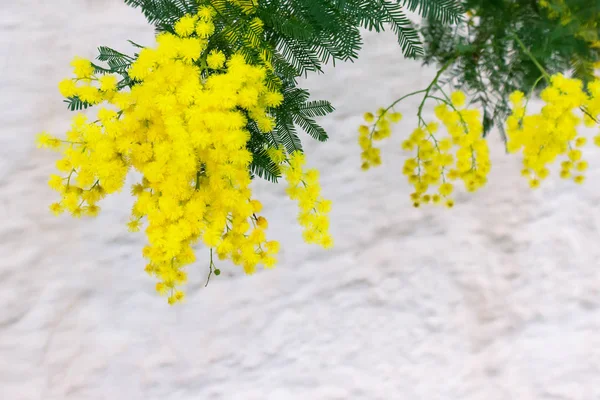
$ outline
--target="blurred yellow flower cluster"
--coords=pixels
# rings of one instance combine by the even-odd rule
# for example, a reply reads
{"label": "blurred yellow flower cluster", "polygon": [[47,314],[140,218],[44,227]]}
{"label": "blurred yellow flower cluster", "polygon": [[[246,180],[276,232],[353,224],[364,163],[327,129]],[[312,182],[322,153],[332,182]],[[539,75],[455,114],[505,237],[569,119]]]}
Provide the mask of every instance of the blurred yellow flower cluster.
{"label": "blurred yellow flower cluster", "polygon": [[298,217],[298,221],[303,228],[303,238],[308,243],[317,244],[325,248],[331,248],[333,245],[333,239],[329,232],[329,221],[328,214],[331,209],[331,201],[322,198],[319,182],[319,172],[315,169],[304,171],[305,159],[304,155],[299,152],[294,152],[283,169],[288,184],[287,193],[291,199],[297,200],[300,210]]}
{"label": "blurred yellow flower cluster", "polygon": [[[97,113],[97,120],[89,122],[83,114],[76,115],[64,141],[43,132],[38,139],[39,145],[60,150],[64,157],[57,162],[58,174],[50,176],[50,186],[61,194],[61,200],[51,205],[52,211],[58,214],[66,210],[75,216],[99,214],[98,201],[107,195],[122,190],[128,172],[133,168],[144,177],[130,189],[136,199],[128,226],[130,231],[139,231],[145,224],[148,244],[142,251],[148,262],[145,271],[158,279],[156,290],[167,297],[170,304],[181,301],[185,295],[178,287],[188,279],[184,267],[196,260],[192,245],[201,240],[211,251],[211,269],[213,249],[221,260],[229,259],[250,274],[261,264],[268,268],[275,265],[280,243],[266,239],[267,220],[259,214],[263,205],[252,197],[250,167],[253,155],[246,147],[251,135],[246,127],[251,119],[265,135],[274,129],[275,122],[268,110],[282,104],[283,94],[266,88],[266,67],[249,65],[240,53],[227,57],[219,50],[206,51],[209,37],[214,31],[212,8],[202,7],[196,15],[186,15],[174,25],[175,34],[165,33],[158,35],[156,48],[143,48],[128,70],[129,76],[137,82],[129,91],[118,91],[116,77],[109,75],[97,76],[91,62],[77,57],[73,62],[76,78],[61,82],[60,91],[66,97],[76,96],[91,104],[107,103]],[[305,240],[330,247],[333,242],[328,232],[329,202],[321,199],[316,171],[302,172],[303,156],[298,152],[289,157],[281,150],[278,162],[290,164],[285,170],[290,186],[290,196],[298,200],[302,211],[299,220],[306,229]]]}
{"label": "blurred yellow flower cluster", "polygon": [[[403,172],[408,178],[410,183],[415,186],[415,191],[410,195],[415,205],[431,202],[436,203],[444,202],[446,206],[452,207],[454,203],[451,197],[454,186],[453,181],[462,180],[467,190],[473,192],[483,186],[487,181],[487,176],[491,168],[487,143],[482,137],[483,129],[479,110],[461,109],[465,102],[465,95],[461,92],[456,92],[451,95],[451,102],[441,102],[435,109],[435,115],[445,128],[448,134],[445,138],[436,137],[438,126],[437,122],[425,123],[416,129],[409,138],[402,145],[405,150],[416,150],[416,156],[406,161]],[[434,188],[435,192],[428,194],[430,187]]]}
{"label": "blurred yellow flower cluster", "polygon": [[65,79],[59,83],[59,90],[62,95],[67,98],[72,97],[77,97],[91,105],[97,104],[115,94],[117,90],[117,78],[112,75],[105,75],[98,77],[94,76],[95,71],[90,61],[76,56],[71,63],[76,79]]}
{"label": "blurred yellow flower cluster", "polygon": [[[581,80],[567,77],[561,74],[555,74],[550,79],[550,84],[541,92],[540,97],[544,101],[544,105],[539,113],[527,115],[527,104],[524,93],[517,91],[511,95],[510,100],[513,107],[511,115],[507,118],[508,152],[523,152],[523,175],[529,179],[530,186],[534,188],[539,186],[541,181],[550,175],[548,166],[561,156],[565,158],[562,162],[560,176],[565,179],[571,179],[577,183],[584,183],[584,173],[589,164],[583,159],[581,149],[588,141],[586,137],[578,132],[577,128],[583,123],[588,127],[596,126],[600,112],[600,81],[596,80],[590,83],[585,91]],[[594,139],[595,144],[600,145],[600,135]]]}
{"label": "blurred yellow flower cluster", "polygon": [[[448,134],[445,138],[439,134],[440,124],[434,121],[426,122],[421,116],[421,106],[418,113],[419,124],[402,144],[403,150],[416,152],[414,156],[406,160],[402,171],[414,189],[410,196],[416,208],[425,203],[442,204],[452,208],[454,202],[451,196],[454,189],[453,181],[462,180],[468,191],[475,191],[487,182],[487,176],[491,168],[487,143],[482,137],[483,130],[480,112],[476,110],[464,109],[466,95],[459,91],[455,92],[448,98],[431,97],[427,89],[425,99],[432,98],[440,103],[435,108],[435,115]],[[376,137],[381,138],[390,136],[389,122],[381,116],[387,115],[383,108],[379,113],[379,118],[375,124],[375,131],[371,130],[365,125],[359,126],[359,142],[363,150],[363,169],[381,163],[379,150],[372,147],[371,143]],[[366,122],[374,122],[374,116],[368,112],[365,116]],[[391,114],[390,121],[399,121],[398,114]]]}
{"label": "blurred yellow flower cluster", "polygon": [[359,126],[359,144],[362,150],[361,159],[362,157],[362,169],[367,170],[373,166],[381,165],[381,160],[380,149],[374,146],[373,142],[383,140],[391,135],[391,125],[400,122],[402,118],[401,114],[397,112],[390,112],[390,108],[386,109],[380,108],[377,113],[377,120],[373,113],[368,112],[364,114],[364,119],[367,124],[373,124],[372,127],[365,125]]}

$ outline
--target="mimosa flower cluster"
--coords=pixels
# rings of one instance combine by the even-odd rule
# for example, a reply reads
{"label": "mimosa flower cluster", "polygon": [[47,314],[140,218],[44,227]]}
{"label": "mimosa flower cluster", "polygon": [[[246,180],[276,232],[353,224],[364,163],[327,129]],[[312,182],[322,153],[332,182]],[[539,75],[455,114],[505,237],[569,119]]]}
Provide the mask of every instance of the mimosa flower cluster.
{"label": "mimosa flower cluster", "polygon": [[[462,180],[468,192],[473,192],[485,185],[491,168],[489,149],[483,134],[482,118],[479,109],[464,109],[466,97],[464,93],[457,91],[448,96],[438,87],[444,98],[431,95],[429,89],[435,85],[435,79],[430,88],[409,94],[403,98],[422,92],[426,94],[417,114],[419,125],[401,145],[404,150],[415,152],[415,156],[406,160],[402,171],[416,190],[410,195],[415,207],[425,203],[443,203],[449,207],[454,205],[451,195],[454,190],[454,181]],[[509,100],[513,108],[506,121],[507,149],[510,153],[522,152],[523,156],[522,175],[528,178],[531,188],[537,188],[550,174],[549,165],[561,158],[561,178],[570,179],[579,184],[584,182],[588,163],[583,157],[582,149],[588,142],[588,138],[577,130],[583,123],[587,128],[597,126],[600,120],[600,80],[596,79],[585,87],[581,80],[567,77],[562,74],[548,75],[544,72],[540,80],[545,78],[549,84],[539,95],[544,104],[540,112],[527,115],[528,100],[522,91],[512,93]],[[364,120],[373,126],[363,125],[359,126],[359,142],[362,149],[363,169],[381,164],[380,151],[373,147],[373,141],[390,136],[388,108],[378,110],[377,118],[371,113],[365,113]],[[420,113],[427,97],[439,101],[434,110],[438,121],[425,122]],[[438,135],[441,124],[449,134],[446,138]],[[600,147],[600,135],[596,135],[592,141]]]}
{"label": "mimosa flower cluster", "polygon": [[[455,92],[447,99],[435,98],[440,102],[435,108],[436,121],[426,122],[418,113],[419,125],[401,145],[404,150],[414,152],[414,156],[406,160],[402,171],[414,189],[410,196],[415,208],[425,203],[442,204],[452,208],[454,202],[451,196],[454,190],[455,181],[462,181],[468,191],[474,192],[485,184],[491,167],[488,144],[482,137],[483,129],[479,110],[464,109],[465,95],[461,92]],[[374,150],[371,143],[375,136],[367,124],[359,127],[359,142],[363,150],[364,169],[381,163],[378,150]],[[375,133],[385,131],[378,136],[389,137],[389,124],[385,123],[381,126],[381,120],[386,121],[386,109],[381,109],[378,114]],[[373,122],[374,115],[368,112],[364,117],[367,123]],[[440,134],[440,121],[447,133],[445,137]],[[399,120],[391,117],[390,120]]]}
{"label": "mimosa flower cluster", "polygon": [[[321,195],[321,189],[319,185],[319,172],[315,169],[310,169],[304,172],[303,167],[306,162],[303,154],[299,152],[294,152],[284,167],[284,174],[288,183],[287,192],[290,198],[296,200],[300,209],[298,217],[298,221],[303,228],[303,238],[307,243],[320,245],[325,248],[331,248],[333,245],[333,239],[329,232],[329,221],[328,214],[331,209],[331,201],[324,199]],[[276,159],[281,159],[281,151],[276,157]]]}
{"label": "mimosa flower cluster", "polygon": [[[83,114],[76,115],[65,141],[43,132],[39,137],[39,145],[60,150],[64,157],[56,163],[61,174],[51,175],[50,186],[61,194],[61,200],[50,207],[57,214],[67,211],[76,216],[96,216],[100,210],[98,203],[102,198],[123,188],[128,171],[135,169],[144,177],[130,189],[136,199],[128,226],[132,232],[145,228],[149,244],[142,251],[148,262],[145,271],[158,279],[156,290],[167,297],[170,305],[185,298],[179,286],[188,280],[184,267],[195,261],[194,244],[200,241],[211,250],[211,269],[213,250],[221,260],[228,259],[251,275],[259,265],[274,267],[280,243],[266,238],[267,221],[260,213],[263,205],[252,195],[249,167],[254,156],[246,147],[251,135],[246,126],[252,120],[265,135],[274,129],[275,121],[269,111],[282,103],[282,93],[267,89],[265,67],[247,64],[242,54],[234,54],[229,57],[217,49],[207,51],[208,41],[214,31],[212,8],[202,7],[196,15],[186,15],[174,25],[175,34],[165,33],[158,35],[156,48],[143,48],[127,72],[136,83],[129,91],[119,91],[117,78],[111,75],[97,76],[91,62],[77,57],[73,63],[76,79],[61,81],[60,90],[65,97],[76,96],[91,104],[105,104],[97,113],[97,120],[89,122]],[[278,151],[278,162],[290,164],[285,171],[290,185],[290,196],[299,201],[301,210],[299,219],[305,228],[304,237],[308,242],[330,247],[333,243],[328,231],[329,202],[321,198],[317,175],[314,171],[302,172],[303,158],[300,153],[288,154]]]}
{"label": "mimosa flower cluster", "polygon": [[[527,103],[524,93],[517,91],[511,95],[512,113],[507,120],[508,148],[509,152],[523,152],[523,175],[528,178],[531,187],[536,188],[550,173],[548,166],[562,157],[560,177],[564,179],[571,179],[577,183],[583,183],[585,179],[584,172],[588,167],[588,163],[583,158],[582,148],[589,140],[576,129],[583,123],[588,127],[596,126],[600,112],[600,81],[591,82],[585,91],[581,80],[566,77],[560,73],[549,78],[550,84],[539,94],[545,104],[539,113],[527,115]],[[600,145],[600,134],[594,138],[595,145]]]}
{"label": "mimosa flower cluster", "polygon": [[375,120],[375,115],[369,112],[364,114],[364,118],[367,124],[373,124],[372,126],[362,125],[359,128],[359,144],[362,150],[361,156],[362,160],[361,169],[366,170],[372,167],[381,165],[381,158],[380,149],[374,146],[374,141],[380,141],[391,136],[391,125],[401,122],[402,114],[397,112],[390,112],[389,108],[387,109],[380,108],[377,113],[377,120]]}

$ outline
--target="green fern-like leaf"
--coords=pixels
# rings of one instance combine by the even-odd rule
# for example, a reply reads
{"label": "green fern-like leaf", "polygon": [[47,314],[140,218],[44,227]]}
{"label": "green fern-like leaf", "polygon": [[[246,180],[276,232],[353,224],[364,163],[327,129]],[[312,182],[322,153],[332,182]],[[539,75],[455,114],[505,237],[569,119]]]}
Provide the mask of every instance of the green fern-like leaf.
{"label": "green fern-like leaf", "polygon": [[68,104],[67,105],[68,110],[73,111],[77,111],[86,109],[92,106],[90,104],[82,100],[78,97],[74,96],[75,97],[70,97],[64,100],[64,102]]}
{"label": "green fern-like leaf", "polygon": [[460,21],[464,12],[463,7],[455,0],[402,0],[402,4],[408,8],[412,12],[417,12],[422,16],[431,20],[435,20],[443,24],[456,23]]}
{"label": "green fern-like leaf", "polygon": [[110,48],[101,45],[98,49],[98,53],[97,59],[107,63],[112,71],[117,72],[122,72],[129,68],[129,67],[134,60],[134,58]]}
{"label": "green fern-like leaf", "polygon": [[300,140],[297,134],[296,129],[292,121],[288,119],[284,116],[278,118],[278,120],[275,128],[273,132],[276,141],[285,147],[286,151],[291,154],[296,151],[303,151],[302,145]]}
{"label": "green fern-like leaf", "polygon": [[318,100],[316,101],[312,101],[306,102],[300,106],[300,110],[305,117],[313,118],[326,115],[335,111],[334,107],[332,106],[330,102],[323,100]]}
{"label": "green fern-like leaf", "polygon": [[267,180],[271,182],[276,183],[281,176],[281,172],[279,168],[271,159],[268,155],[266,148],[260,149],[254,149],[253,154],[253,160],[250,166],[251,173],[263,179]]}
{"label": "green fern-like leaf", "polygon": [[398,41],[406,57],[414,58],[423,54],[423,51],[417,31],[413,28],[411,23],[402,10],[402,7],[398,4],[388,0],[382,0],[382,8],[386,15],[388,21],[391,25],[398,38]]}
{"label": "green fern-like leaf", "polygon": [[293,119],[294,123],[298,125],[307,133],[315,139],[322,142],[326,141],[328,138],[328,136],[324,129],[320,126],[312,119],[305,116],[301,114],[294,114]]}

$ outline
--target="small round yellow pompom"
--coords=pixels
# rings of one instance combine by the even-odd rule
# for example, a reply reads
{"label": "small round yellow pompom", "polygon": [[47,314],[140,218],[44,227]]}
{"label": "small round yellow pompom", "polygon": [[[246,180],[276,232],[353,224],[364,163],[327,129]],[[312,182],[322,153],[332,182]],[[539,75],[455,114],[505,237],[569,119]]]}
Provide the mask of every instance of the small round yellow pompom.
{"label": "small round yellow pompom", "polygon": [[63,206],[59,203],[52,203],[49,207],[51,212],[55,215],[59,215],[63,213],[64,211],[64,210]]}
{"label": "small round yellow pompom", "polygon": [[550,172],[549,169],[545,168],[543,168],[537,171],[537,173],[538,177],[541,179],[545,179],[549,176]]}
{"label": "small round yellow pompom", "polygon": [[509,100],[513,106],[517,107],[521,105],[525,97],[524,93],[520,91],[516,91],[512,93],[511,93],[509,97]]}
{"label": "small round yellow pompom", "polygon": [[568,154],[569,159],[573,161],[577,161],[581,159],[582,154],[580,150],[579,150],[573,149],[575,150],[570,150]]}
{"label": "small round yellow pompom", "polygon": [[250,203],[251,207],[252,205],[252,210],[254,213],[258,213],[261,211],[263,207],[261,202],[257,200],[251,200]]}
{"label": "small round yellow pompom", "polygon": [[585,161],[581,161],[575,165],[575,168],[579,171],[584,171],[588,169],[588,163]]}
{"label": "small round yellow pompom", "polygon": [[322,247],[325,249],[331,249],[334,245],[334,241],[332,236],[330,235],[325,235],[322,240],[321,243]]}
{"label": "small round yellow pompom", "polygon": [[55,149],[59,147],[60,147],[60,140],[54,137],[48,133],[47,132],[43,132],[39,134],[38,134],[36,138],[36,140],[38,148],[50,148]]}
{"label": "small round yellow pompom", "polygon": [[207,64],[209,68],[214,69],[219,69],[223,67],[225,63],[226,59],[226,58],[223,52],[217,50],[213,50],[208,54],[207,59]]}
{"label": "small round yellow pompom", "polygon": [[131,232],[137,232],[140,230],[141,224],[139,220],[132,220],[127,223],[128,229]]}
{"label": "small round yellow pompom", "polygon": [[100,90],[107,92],[115,91],[117,88],[117,79],[115,76],[111,75],[105,75],[99,78],[100,87]]}
{"label": "small round yellow pompom", "polygon": [[459,108],[463,106],[464,106],[466,99],[466,95],[461,91],[456,91],[451,94],[451,103],[452,103],[454,107]]}
{"label": "small round yellow pompom", "polygon": [[409,140],[404,140],[401,145],[402,149],[408,151],[412,150],[413,149],[415,145],[413,141]]}
{"label": "small round yellow pompom", "polygon": [[433,134],[437,132],[439,128],[439,125],[435,122],[431,122],[427,124],[426,128],[429,133]]}
{"label": "small round yellow pompom", "polygon": [[270,92],[265,93],[264,97],[263,97],[265,105],[269,107],[277,107],[282,104],[284,99],[283,95],[279,92],[274,92],[268,91]]}
{"label": "small round yellow pompom", "polygon": [[390,119],[393,123],[397,123],[401,121],[402,117],[402,114],[398,112],[395,112],[390,114]]}
{"label": "small round yellow pompom", "polygon": [[63,97],[67,98],[76,95],[77,89],[76,82],[71,79],[65,79],[60,82],[58,87],[60,92]]}
{"label": "small round yellow pompom", "polygon": [[449,196],[453,191],[453,185],[449,183],[443,183],[439,188],[439,194],[443,196]]}
{"label": "small round yellow pompom", "polygon": [[89,216],[94,217],[98,215],[100,211],[100,207],[94,204],[88,206],[83,209],[85,215]]}
{"label": "small round yellow pompom", "polygon": [[374,117],[373,113],[369,112],[368,112],[364,114],[364,120],[368,123],[372,123],[374,121]]}
{"label": "small round yellow pompom", "polygon": [[80,57],[76,57],[72,60],[71,65],[74,69],[74,73],[78,79],[83,79],[90,78],[94,72],[94,68],[89,60]]}
{"label": "small round yellow pompom", "polygon": [[214,33],[215,29],[215,25],[211,22],[199,21],[197,25],[196,26],[196,34],[201,38],[207,38]]}
{"label": "small round yellow pompom", "polygon": [[577,147],[581,147],[585,145],[587,143],[587,139],[584,137],[578,137],[575,142],[575,144]]}
{"label": "small round yellow pompom", "polygon": [[205,21],[211,21],[215,13],[215,11],[212,7],[208,6],[203,6],[198,9],[197,15],[198,18]]}
{"label": "small round yellow pompom", "polygon": [[64,178],[56,174],[51,174],[49,179],[48,182],[49,187],[57,191],[60,191],[63,186],[64,182]]}
{"label": "small round yellow pompom", "polygon": [[263,217],[261,216],[257,218],[256,222],[257,226],[263,229],[267,229],[268,227],[268,221]]}
{"label": "small round yellow pompom", "polygon": [[275,241],[270,241],[265,244],[268,253],[273,254],[278,253],[280,249],[280,245],[279,242]]}
{"label": "small round yellow pompom", "polygon": [[174,26],[175,33],[181,37],[187,37],[194,33],[196,25],[197,18],[190,15],[186,15],[177,21]]}

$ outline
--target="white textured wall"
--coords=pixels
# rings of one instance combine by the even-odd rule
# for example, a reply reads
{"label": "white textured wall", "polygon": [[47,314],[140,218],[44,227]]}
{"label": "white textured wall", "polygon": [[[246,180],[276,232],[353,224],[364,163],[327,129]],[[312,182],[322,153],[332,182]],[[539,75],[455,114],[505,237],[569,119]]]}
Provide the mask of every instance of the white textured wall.
{"label": "white textured wall", "polygon": [[[272,237],[281,239],[284,249],[278,269],[247,277],[223,265],[224,273],[204,288],[207,270],[204,251],[191,269],[188,303],[173,309],[153,293],[154,282],[144,274],[140,253],[144,234],[129,234],[124,227],[131,202],[126,194],[106,200],[100,218],[85,221],[51,216],[46,207],[56,197],[45,185],[56,155],[34,148],[34,135],[45,128],[64,133],[70,118],[55,88],[58,80],[68,75],[72,55],[93,56],[97,45],[122,46],[127,38],[149,44],[153,34],[137,10],[129,10],[117,0],[0,0],[0,395],[1,400],[107,399],[162,400],[231,399],[486,399],[600,399],[600,247],[599,242],[600,152],[589,152],[592,168],[584,188],[554,179],[534,193],[519,176],[519,159],[504,155],[498,139],[493,137],[493,170],[488,187],[474,195],[459,194],[455,209],[413,209],[407,198],[410,190],[400,173],[404,157],[398,145],[416,122],[407,116],[384,150],[384,166],[367,174],[360,172],[356,130],[361,113],[426,85],[434,72],[402,59],[391,35],[368,35],[359,63],[342,65],[308,81],[315,98],[331,99],[338,111],[322,121],[332,138],[326,145],[305,140],[311,164],[321,169],[325,194],[336,203],[331,219],[337,247],[328,252],[302,244],[294,219],[296,204],[285,199],[282,187],[259,182],[255,190],[265,205]],[[404,114],[415,112],[416,102],[406,103]]]}

